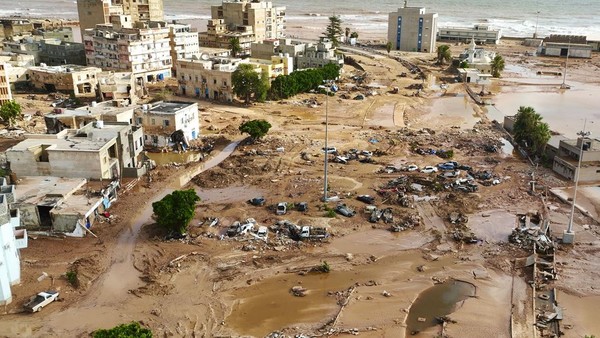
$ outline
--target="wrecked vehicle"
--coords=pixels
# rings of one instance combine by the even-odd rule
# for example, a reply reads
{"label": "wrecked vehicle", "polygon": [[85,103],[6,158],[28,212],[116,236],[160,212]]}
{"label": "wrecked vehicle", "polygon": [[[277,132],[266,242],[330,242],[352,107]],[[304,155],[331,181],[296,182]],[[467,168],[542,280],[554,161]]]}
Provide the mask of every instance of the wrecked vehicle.
{"label": "wrecked vehicle", "polygon": [[345,204],[338,204],[335,209],[336,212],[346,217],[351,217],[355,215],[355,211],[349,207]]}
{"label": "wrecked vehicle", "polygon": [[276,209],[276,214],[279,215],[283,215],[287,213],[287,203],[285,202],[281,202],[277,204]]}
{"label": "wrecked vehicle", "polygon": [[301,202],[296,205],[296,210],[301,212],[305,212],[308,211],[308,203],[306,202]]}
{"label": "wrecked vehicle", "polygon": [[264,197],[256,197],[249,200],[247,201],[252,205],[257,206],[261,206],[265,204],[266,201]]}
{"label": "wrecked vehicle", "polygon": [[329,237],[329,234],[326,229],[327,228],[321,227],[303,226],[300,233],[300,238],[303,239],[323,239]]}
{"label": "wrecked vehicle", "polygon": [[358,195],[356,199],[362,202],[369,204],[374,204],[375,199],[373,196],[369,195]]}
{"label": "wrecked vehicle", "polygon": [[431,166],[426,166],[420,171],[423,173],[433,173],[438,171],[439,170],[435,167]]}

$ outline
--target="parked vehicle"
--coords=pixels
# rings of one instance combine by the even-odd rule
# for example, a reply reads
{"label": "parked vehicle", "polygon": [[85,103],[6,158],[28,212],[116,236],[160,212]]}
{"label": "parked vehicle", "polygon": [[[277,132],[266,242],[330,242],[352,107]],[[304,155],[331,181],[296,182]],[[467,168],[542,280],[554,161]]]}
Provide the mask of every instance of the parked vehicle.
{"label": "parked vehicle", "polygon": [[304,212],[308,211],[308,203],[306,202],[299,202],[301,203],[297,204],[296,209],[297,211]]}
{"label": "parked vehicle", "polygon": [[373,196],[369,195],[358,195],[357,197],[357,201],[358,200],[365,203],[370,204],[374,204],[375,199]]}
{"label": "parked vehicle", "polygon": [[438,168],[441,170],[453,170],[457,167],[455,164],[455,162],[445,162],[447,163],[442,163],[438,164]]}
{"label": "parked vehicle", "polygon": [[257,197],[253,198],[248,201],[251,205],[260,206],[264,205],[266,201],[264,197]]}
{"label": "parked vehicle", "polygon": [[276,214],[279,215],[283,215],[287,213],[287,203],[285,202],[281,202],[277,204],[276,210]]}
{"label": "parked vehicle", "polygon": [[426,166],[420,171],[423,173],[433,173],[438,171],[439,170],[435,167],[431,166]]}
{"label": "parked vehicle", "polygon": [[335,211],[342,215],[346,217],[351,217],[355,215],[355,211],[346,205],[344,204],[338,204],[335,209]]}
{"label": "parked vehicle", "polygon": [[472,169],[472,167],[468,165],[460,165],[456,168],[458,169],[467,171],[471,171]]}
{"label": "parked vehicle", "polygon": [[371,151],[363,150],[360,153],[361,155],[370,157],[374,155],[373,154]]}
{"label": "parked vehicle", "polygon": [[337,153],[337,151],[336,147],[327,147],[327,150],[324,146],[322,149],[322,150],[327,153],[329,154],[333,154]]}
{"label": "parked vehicle", "polygon": [[48,291],[44,292],[39,292],[34,298],[24,305],[25,309],[31,312],[39,312],[42,308],[58,299],[59,295],[58,291]]}
{"label": "parked vehicle", "polygon": [[412,172],[413,171],[417,171],[419,169],[418,166],[417,166],[413,164],[414,165],[409,165],[406,167],[406,171]]}
{"label": "parked vehicle", "polygon": [[440,174],[439,177],[444,178],[455,178],[459,176],[461,172],[459,171],[461,170],[454,170],[452,171],[447,171],[443,173]]}
{"label": "parked vehicle", "polygon": [[327,238],[329,235],[325,228],[323,227],[319,227],[303,226],[300,233],[300,238],[303,239],[320,239]]}

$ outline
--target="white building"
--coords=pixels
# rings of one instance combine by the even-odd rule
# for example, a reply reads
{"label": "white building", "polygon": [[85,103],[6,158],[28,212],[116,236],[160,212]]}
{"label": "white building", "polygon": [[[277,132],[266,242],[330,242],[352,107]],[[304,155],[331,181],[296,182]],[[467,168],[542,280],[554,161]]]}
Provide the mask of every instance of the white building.
{"label": "white building", "polygon": [[538,54],[548,56],[586,58],[591,58],[593,46],[589,45],[588,44],[586,36],[560,35],[551,35],[543,40],[542,44],[538,49]]}
{"label": "white building", "polygon": [[177,60],[187,59],[200,54],[198,32],[192,31],[190,24],[169,24],[170,33],[169,33],[172,64],[172,71],[175,76]]}
{"label": "white building", "polygon": [[145,144],[157,147],[174,146],[183,146],[188,147],[190,141],[198,138],[200,131],[198,108],[198,103],[182,102],[176,102],[161,102],[145,105],[143,105],[141,111],[136,112],[138,124],[142,124],[145,132],[144,138]]}
{"label": "white building", "polygon": [[404,8],[400,8],[395,12],[389,13],[388,30],[388,40],[392,45],[392,50],[415,52],[423,52],[430,53],[435,52],[435,46],[437,27],[438,13],[426,13],[426,8],[412,7],[408,7],[405,0]]}
{"label": "white building", "polygon": [[15,200],[15,185],[6,185],[6,180],[0,177],[0,305],[4,305],[9,304],[12,300],[11,286],[20,283],[20,257],[19,250],[27,247],[27,233],[25,229],[17,229],[20,225],[20,214],[18,209],[11,209],[11,205]]}
{"label": "white building", "polygon": [[493,29],[484,24],[477,24],[472,27],[440,27],[437,34],[438,40],[446,40],[453,41],[468,42],[472,39],[479,43],[498,44],[501,38],[501,29]]}
{"label": "white building", "polygon": [[466,62],[469,68],[477,69],[482,73],[491,73],[491,63],[497,54],[493,51],[488,51],[483,48],[476,45],[474,39],[471,39],[471,42],[468,48],[461,54],[459,58],[460,62]]}
{"label": "white building", "polygon": [[163,80],[171,76],[172,61],[169,35],[171,31],[165,22],[137,22],[134,27],[131,22],[131,17],[124,15],[116,16],[112,15],[110,24],[97,25],[96,28],[86,30],[84,36],[87,62],[89,66],[95,66],[107,70],[122,72],[131,72],[138,83],[143,83]]}

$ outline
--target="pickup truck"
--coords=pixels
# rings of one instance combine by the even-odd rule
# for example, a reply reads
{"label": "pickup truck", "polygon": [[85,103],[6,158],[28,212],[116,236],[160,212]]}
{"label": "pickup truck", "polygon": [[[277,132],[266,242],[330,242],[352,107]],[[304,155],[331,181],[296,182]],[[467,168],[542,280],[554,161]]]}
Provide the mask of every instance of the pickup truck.
{"label": "pickup truck", "polygon": [[38,312],[45,306],[58,299],[59,293],[56,291],[48,291],[44,292],[39,292],[34,298],[24,305],[25,309],[31,312]]}
{"label": "pickup truck", "polygon": [[302,226],[300,234],[300,238],[303,239],[323,239],[328,237],[329,235],[326,229],[327,228],[320,227]]}

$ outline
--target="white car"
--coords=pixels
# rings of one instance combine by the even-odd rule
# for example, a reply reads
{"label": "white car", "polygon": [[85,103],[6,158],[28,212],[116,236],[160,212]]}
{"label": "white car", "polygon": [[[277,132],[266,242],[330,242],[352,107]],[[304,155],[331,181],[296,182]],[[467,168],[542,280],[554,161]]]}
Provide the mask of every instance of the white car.
{"label": "white car", "polygon": [[337,153],[337,151],[336,147],[327,147],[327,149],[323,148],[321,149],[325,152],[329,154],[336,153]]}
{"label": "white car", "polygon": [[420,171],[423,173],[433,173],[438,171],[438,169],[436,167],[432,166],[426,166]]}
{"label": "white car", "polygon": [[283,215],[287,213],[287,203],[285,202],[281,202],[277,204],[276,210],[276,214],[279,215]]}
{"label": "white car", "polygon": [[265,226],[260,226],[256,234],[257,236],[258,237],[266,240],[268,236],[268,228]]}
{"label": "white car", "polygon": [[415,171],[417,171],[419,169],[418,166],[417,166],[413,164],[414,165],[408,165],[406,168],[406,170],[410,172]]}

